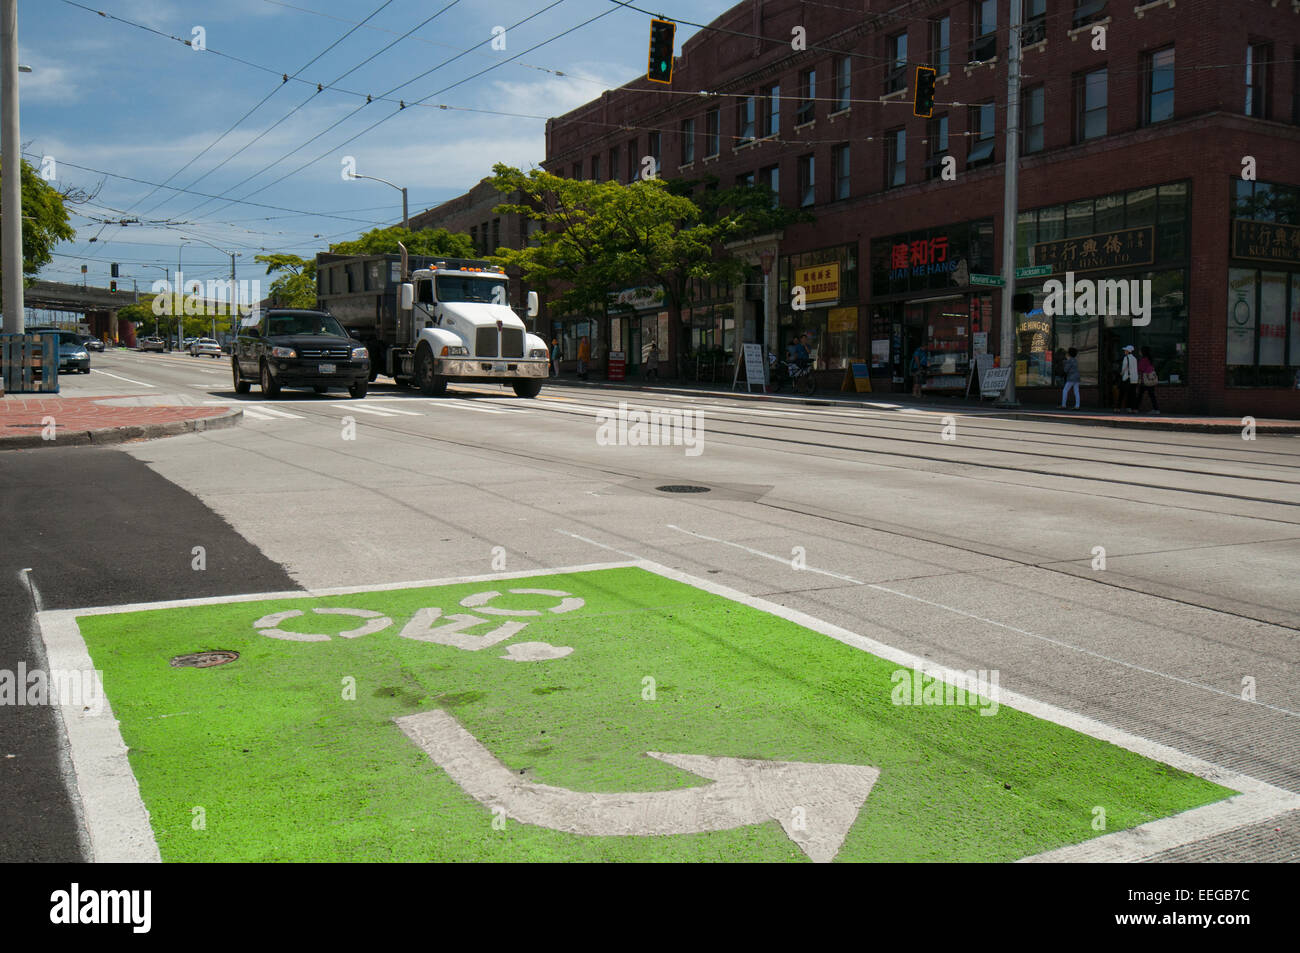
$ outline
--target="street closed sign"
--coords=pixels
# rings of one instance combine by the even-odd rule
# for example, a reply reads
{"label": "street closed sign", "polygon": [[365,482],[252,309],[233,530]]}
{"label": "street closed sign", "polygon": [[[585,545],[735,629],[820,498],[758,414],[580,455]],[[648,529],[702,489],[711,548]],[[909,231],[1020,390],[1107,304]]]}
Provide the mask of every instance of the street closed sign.
{"label": "street closed sign", "polygon": [[[108,705],[100,721],[67,714],[73,758],[97,850],[151,851],[166,861],[722,861],[1015,860],[1222,800],[1233,792],[1213,782],[999,702],[996,673],[964,683],[871,654],[855,636],[746,595],[646,564],[622,565],[302,595],[292,594],[41,614],[52,663],[84,651],[101,676]],[[140,827],[131,831],[123,793],[138,790]],[[106,743],[116,717],[127,756]],[[1094,826],[1098,801],[1104,798],[1106,827]]]}

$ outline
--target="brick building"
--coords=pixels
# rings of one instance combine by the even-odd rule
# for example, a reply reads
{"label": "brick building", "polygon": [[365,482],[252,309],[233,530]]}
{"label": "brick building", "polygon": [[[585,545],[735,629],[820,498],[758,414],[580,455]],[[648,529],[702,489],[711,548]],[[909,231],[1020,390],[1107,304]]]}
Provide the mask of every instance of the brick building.
{"label": "brick building", "polygon": [[[784,205],[808,207],[817,219],[756,240],[740,251],[755,265],[753,278],[737,288],[699,288],[688,320],[692,348],[736,351],[737,341],[763,341],[770,349],[807,330],[819,369],[836,382],[849,361],[869,362],[875,391],[910,388],[909,355],[920,346],[929,354],[928,392],[961,392],[978,354],[997,354],[1002,291],[982,277],[1000,275],[1009,3],[1024,2],[1023,73],[1017,267],[1048,266],[1051,274],[1016,280],[1023,312],[1017,314],[1016,374],[1023,401],[1059,400],[1059,371],[1066,348],[1078,349],[1086,404],[1107,404],[1120,350],[1125,343],[1152,349],[1164,409],[1300,418],[1300,2],[1194,0],[856,0],[749,0],[729,10],[683,45],[670,88],[638,79],[548,123],[546,169],[560,175],[630,181],[652,156],[662,177],[770,183]],[[666,361],[667,315],[643,292],[622,316],[569,316],[555,324],[569,338],[587,332],[636,362],[655,341]],[[1044,283],[1068,272],[1081,282],[1150,281],[1149,320],[1080,300],[1078,313],[1044,313]],[[915,66],[931,65],[939,72],[933,118],[912,115]],[[774,263],[765,307],[760,264],[766,254]],[[791,288],[806,289],[806,309],[793,309]]]}

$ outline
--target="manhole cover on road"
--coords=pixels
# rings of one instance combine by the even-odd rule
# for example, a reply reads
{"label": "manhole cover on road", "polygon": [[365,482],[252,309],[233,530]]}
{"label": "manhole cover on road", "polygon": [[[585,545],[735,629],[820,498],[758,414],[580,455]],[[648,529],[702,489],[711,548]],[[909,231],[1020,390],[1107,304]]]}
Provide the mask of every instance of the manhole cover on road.
{"label": "manhole cover on road", "polygon": [[656,487],[658,491],[670,493],[699,493],[710,492],[711,488],[703,486],[693,485],[664,485]]}
{"label": "manhole cover on road", "polygon": [[226,664],[239,659],[239,653],[231,650],[217,650],[213,651],[201,652],[179,655],[170,660],[171,667],[209,667]]}

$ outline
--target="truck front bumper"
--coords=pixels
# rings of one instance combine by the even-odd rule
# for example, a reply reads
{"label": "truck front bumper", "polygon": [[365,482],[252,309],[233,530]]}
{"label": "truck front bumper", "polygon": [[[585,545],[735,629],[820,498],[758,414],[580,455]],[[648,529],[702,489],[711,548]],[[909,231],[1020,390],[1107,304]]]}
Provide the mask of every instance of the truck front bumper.
{"label": "truck front bumper", "polygon": [[547,378],[549,365],[545,359],[529,358],[458,358],[437,358],[436,369],[439,376],[454,380],[487,382],[516,380],[526,378]]}

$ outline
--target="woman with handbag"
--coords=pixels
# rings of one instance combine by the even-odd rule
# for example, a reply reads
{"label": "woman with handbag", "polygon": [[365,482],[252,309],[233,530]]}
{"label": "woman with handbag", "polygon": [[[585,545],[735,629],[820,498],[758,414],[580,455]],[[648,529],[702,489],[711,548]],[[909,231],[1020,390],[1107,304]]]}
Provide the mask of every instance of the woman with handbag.
{"label": "woman with handbag", "polygon": [[1137,364],[1139,383],[1137,394],[1133,406],[1134,410],[1140,410],[1143,395],[1149,393],[1151,401],[1153,415],[1160,415],[1156,393],[1158,378],[1152,359],[1150,347],[1144,346],[1141,350],[1141,357]]}

